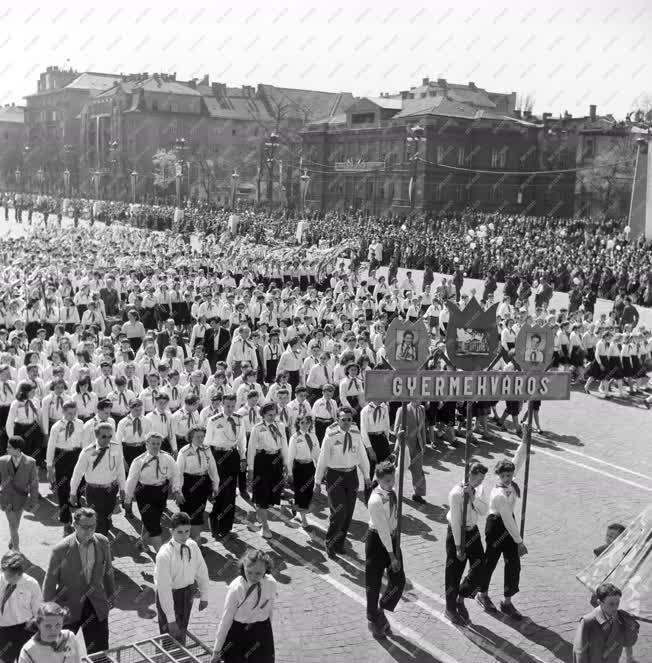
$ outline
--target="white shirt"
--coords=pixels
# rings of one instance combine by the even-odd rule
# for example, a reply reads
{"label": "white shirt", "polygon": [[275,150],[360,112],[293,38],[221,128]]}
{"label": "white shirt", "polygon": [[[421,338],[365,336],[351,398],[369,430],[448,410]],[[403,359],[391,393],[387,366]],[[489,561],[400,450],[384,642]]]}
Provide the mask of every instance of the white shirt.
{"label": "white shirt", "polygon": [[[0,615],[0,627],[11,626],[27,622],[35,618],[37,613],[38,608],[43,601],[42,593],[38,582],[33,578],[27,574],[23,573],[16,583],[16,588],[12,593],[4,607],[3,611]],[[7,584],[2,574],[0,574],[0,602],[4,596]]]}
{"label": "white shirt", "polygon": [[362,473],[363,477],[368,477],[370,470],[369,461],[358,428],[352,425],[349,430],[352,444],[351,448],[344,451],[344,444],[345,432],[341,429],[339,423],[329,426],[324,436],[315,475],[315,484],[321,483],[327,469],[347,469],[358,466]]}
{"label": "white shirt", "polygon": [[131,501],[138,483],[149,486],[156,485],[162,485],[167,481],[171,482],[170,489],[173,494],[180,491],[180,479],[178,466],[173,457],[168,453],[161,451],[156,457],[147,452],[139,456],[131,463],[128,476],[126,482],[125,492],[127,501]]}
{"label": "white shirt", "polygon": [[[489,513],[495,515],[500,515],[503,521],[505,527],[512,538],[517,544],[522,542],[522,541],[514,514],[514,509],[518,498],[513,488],[509,487],[505,488],[500,484],[498,484],[492,489],[489,500]],[[525,443],[521,442],[513,459],[516,475],[524,463],[527,451]]]}
{"label": "white shirt", "polygon": [[189,444],[181,448],[178,453],[177,462],[181,483],[181,487],[183,487],[184,474],[197,475],[208,474],[212,481],[214,491],[217,491],[219,484],[219,479],[217,469],[214,458],[209,448],[205,446],[197,447]]}
{"label": "white shirt", "polygon": [[157,433],[169,441],[170,447],[173,451],[177,450],[176,438],[172,424],[172,413],[168,410],[161,412],[157,409],[145,415],[145,419],[150,423],[150,433]]}
{"label": "white shirt", "polygon": [[[285,465],[287,465],[288,453],[286,436],[284,427],[276,423],[269,425],[263,421],[253,427],[249,441],[247,453],[247,464],[248,470],[253,471],[254,467],[254,461],[257,451],[263,451],[270,454],[280,450]],[[269,426],[275,426],[278,432],[278,436],[275,436]]]}
{"label": "white shirt", "polygon": [[378,434],[384,434],[389,443],[390,437],[390,420],[388,407],[386,403],[378,403],[380,404],[369,403],[362,409],[360,417],[360,430],[363,443],[367,449],[372,446],[369,437],[369,433]]}
{"label": "white shirt", "polygon": [[[391,537],[396,530],[397,526],[397,501],[391,509],[390,493],[379,486],[376,486],[370,495],[367,508],[369,513],[369,527],[376,530],[383,545],[389,553],[394,552]],[[396,492],[394,496],[396,499]]]}
{"label": "white shirt", "polygon": [[[461,547],[461,533],[463,510],[464,493],[462,484],[456,484],[448,494],[449,510],[446,516],[447,520],[451,527],[456,547]],[[479,516],[485,516],[488,510],[488,505],[484,499],[482,491],[482,485],[475,492],[475,496],[468,498],[466,517],[466,528],[471,529],[477,525]]]}
{"label": "white shirt", "polygon": [[304,433],[296,432],[291,436],[288,448],[288,465],[291,470],[294,460],[302,462],[312,461],[316,466],[319,459],[320,447],[315,432],[309,433],[312,443],[312,451],[307,441]]}
{"label": "white shirt", "polygon": [[224,610],[217,631],[214,647],[214,651],[221,652],[231,625],[235,621],[242,623],[254,623],[270,619],[273,611],[274,601],[277,595],[277,582],[270,575],[265,575],[260,582],[260,598],[255,588],[247,595],[250,586],[244,577],[239,576],[230,583],[225,600]]}
{"label": "white shirt", "polygon": [[240,415],[235,413],[228,417],[223,413],[218,414],[209,418],[207,422],[206,429],[205,444],[216,449],[229,450],[237,447],[241,460],[244,460],[246,455],[246,447],[245,426]]}
{"label": "white shirt", "polygon": [[164,544],[157,553],[154,574],[154,579],[156,591],[160,604],[168,622],[176,621],[172,591],[192,585],[196,581],[199,588],[201,600],[208,600],[209,586],[209,576],[207,567],[202,554],[196,542],[189,538],[184,546],[182,555],[181,545],[172,539]]}
{"label": "white shirt", "polygon": [[55,449],[70,451],[82,448],[85,440],[84,429],[84,423],[79,419],[76,418],[71,421],[73,430],[68,438],[65,434],[68,427],[68,421],[62,419],[54,423],[51,428],[47,445],[46,456],[46,464],[48,468],[53,466],[54,463]]}
{"label": "white shirt", "polygon": [[83,477],[89,484],[109,485],[117,481],[120,490],[124,490],[126,478],[124,462],[121,445],[111,442],[108,446],[108,450],[94,469],[93,465],[99,454],[99,445],[96,443],[85,448],[80,455],[74,469],[70,483],[71,495],[75,495]]}

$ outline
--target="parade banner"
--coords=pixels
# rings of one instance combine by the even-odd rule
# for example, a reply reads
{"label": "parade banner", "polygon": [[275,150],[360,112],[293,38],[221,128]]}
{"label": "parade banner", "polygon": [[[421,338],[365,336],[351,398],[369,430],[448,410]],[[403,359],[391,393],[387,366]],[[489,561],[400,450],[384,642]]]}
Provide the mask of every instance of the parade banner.
{"label": "parade banner", "polygon": [[381,370],[370,370],[365,373],[365,400],[369,400],[406,402],[413,401],[489,401],[568,400],[570,396],[570,373],[484,371],[462,372],[447,371]]}

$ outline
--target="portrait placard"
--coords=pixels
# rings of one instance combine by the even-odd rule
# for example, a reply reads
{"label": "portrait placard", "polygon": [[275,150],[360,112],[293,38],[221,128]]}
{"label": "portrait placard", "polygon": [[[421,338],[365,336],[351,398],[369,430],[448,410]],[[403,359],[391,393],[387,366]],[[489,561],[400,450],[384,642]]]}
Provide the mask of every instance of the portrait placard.
{"label": "portrait placard", "polygon": [[422,318],[413,323],[395,318],[389,326],[386,333],[385,348],[387,362],[395,369],[417,370],[423,366],[427,360],[430,342],[430,335]]}

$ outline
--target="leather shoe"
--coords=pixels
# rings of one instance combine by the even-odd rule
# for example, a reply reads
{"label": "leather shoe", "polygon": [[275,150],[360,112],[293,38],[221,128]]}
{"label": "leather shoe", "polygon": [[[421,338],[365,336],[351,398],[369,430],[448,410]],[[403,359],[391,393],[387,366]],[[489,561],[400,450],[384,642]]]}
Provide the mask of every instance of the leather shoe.
{"label": "leather shoe", "polygon": [[501,600],[500,607],[501,612],[515,620],[519,621],[523,619],[522,615],[516,608],[513,604],[502,601]]}
{"label": "leather shoe", "polygon": [[468,611],[465,605],[463,600],[457,600],[456,606],[457,612],[462,619],[466,622],[470,622],[470,616]]}
{"label": "leather shoe", "polygon": [[411,500],[417,503],[422,505],[427,503],[425,499],[421,496],[417,495],[413,495]]}
{"label": "leather shoe", "polygon": [[386,635],[383,627],[380,623],[376,621],[368,620],[368,627],[372,635],[376,639],[385,639]]}
{"label": "leather shoe", "polygon": [[476,601],[481,605],[486,612],[492,612],[494,613],[498,611],[495,605],[488,596],[483,596],[479,594],[476,597]]}
{"label": "leather shoe", "polygon": [[453,624],[460,626],[464,626],[466,622],[463,619],[457,611],[458,610],[452,610],[447,608],[444,612],[444,616]]}

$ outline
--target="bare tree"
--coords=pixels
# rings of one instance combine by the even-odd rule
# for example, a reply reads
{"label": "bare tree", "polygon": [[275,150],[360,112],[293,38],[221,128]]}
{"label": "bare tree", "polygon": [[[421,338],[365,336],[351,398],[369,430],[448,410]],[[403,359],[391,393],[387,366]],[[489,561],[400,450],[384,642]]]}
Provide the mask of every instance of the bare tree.
{"label": "bare tree", "polygon": [[160,149],[152,156],[154,180],[154,186],[165,192],[169,191],[170,186],[174,184],[176,173],[176,167],[178,162],[177,153],[173,150]]}
{"label": "bare tree", "polygon": [[532,111],[534,106],[535,99],[535,95],[531,92],[518,92],[516,98],[515,105],[515,109],[522,112],[527,111]]}

